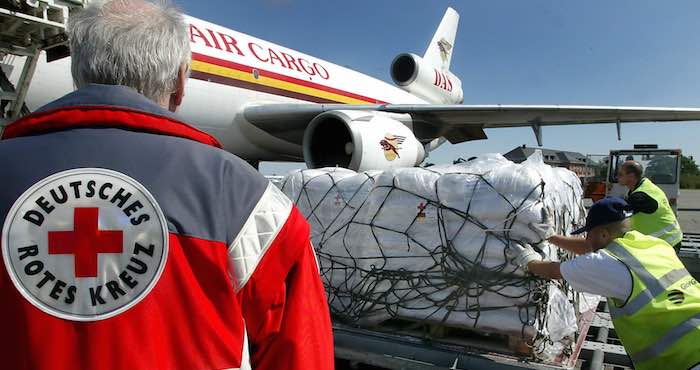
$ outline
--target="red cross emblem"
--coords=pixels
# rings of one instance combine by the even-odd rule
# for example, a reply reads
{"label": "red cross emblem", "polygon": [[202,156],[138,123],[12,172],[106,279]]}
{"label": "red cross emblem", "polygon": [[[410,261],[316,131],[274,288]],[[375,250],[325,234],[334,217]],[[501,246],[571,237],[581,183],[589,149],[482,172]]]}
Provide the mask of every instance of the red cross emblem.
{"label": "red cross emblem", "polygon": [[98,225],[99,208],[74,208],[74,231],[49,231],[48,236],[49,247],[48,254],[73,254],[75,263],[75,274],[76,278],[85,277],[97,277],[98,263],[98,254],[103,253],[123,253],[123,231],[99,230]]}
{"label": "red cross emblem", "polygon": [[422,201],[417,207],[417,208],[419,211],[417,217],[420,218],[425,218],[426,216],[425,212],[425,208],[428,206],[423,203]]}

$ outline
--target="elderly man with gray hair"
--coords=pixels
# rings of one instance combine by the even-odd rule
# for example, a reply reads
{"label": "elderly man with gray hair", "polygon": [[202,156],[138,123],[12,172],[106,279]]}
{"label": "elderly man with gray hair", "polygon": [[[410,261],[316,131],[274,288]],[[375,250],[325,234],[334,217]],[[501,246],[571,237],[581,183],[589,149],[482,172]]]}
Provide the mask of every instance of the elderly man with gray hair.
{"label": "elderly man with gray hair", "polygon": [[167,4],[138,0],[95,2],[70,19],[68,29],[72,59],[72,73],[77,90],[6,127],[0,145],[0,171],[4,179],[0,199],[0,218],[3,222],[1,245],[3,258],[0,286],[3,367],[10,369],[333,369],[333,350],[330,317],[306,221],[290,200],[245,162],[221,149],[217,139],[184,123],[174,113],[183,100],[191,56],[185,20],[177,10]]}

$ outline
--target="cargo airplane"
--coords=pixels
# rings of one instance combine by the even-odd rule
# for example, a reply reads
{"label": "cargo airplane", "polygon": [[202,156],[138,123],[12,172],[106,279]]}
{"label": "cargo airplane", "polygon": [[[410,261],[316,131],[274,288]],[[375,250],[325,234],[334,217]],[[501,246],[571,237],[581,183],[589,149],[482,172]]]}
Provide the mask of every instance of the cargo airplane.
{"label": "cargo airplane", "polygon": [[[459,17],[455,10],[448,8],[423,56],[410,53],[399,54],[392,62],[390,70],[395,86],[349,69],[203,20],[187,17],[193,59],[184,102],[179,113],[184,120],[217,137],[227,150],[253,163],[261,161],[304,161],[308,167],[341,166],[357,170],[386,169],[419,165],[433,149],[447,141],[456,143],[487,138],[484,129],[507,127],[532,127],[540,146],[542,126],[603,123],[616,123],[619,131],[620,124],[626,122],[672,121],[700,120],[700,109],[596,106],[524,105],[463,105],[462,81],[449,70],[453,52]],[[27,106],[36,108],[71,91],[70,60],[65,58],[51,62],[40,61],[27,97]],[[14,78],[20,73],[15,67]]]}

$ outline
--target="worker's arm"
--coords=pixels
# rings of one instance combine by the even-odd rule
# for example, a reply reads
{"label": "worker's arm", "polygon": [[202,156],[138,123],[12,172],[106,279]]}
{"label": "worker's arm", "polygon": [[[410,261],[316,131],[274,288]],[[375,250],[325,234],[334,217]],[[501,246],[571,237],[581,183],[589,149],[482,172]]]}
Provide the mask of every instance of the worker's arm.
{"label": "worker's arm", "polygon": [[622,301],[626,301],[632,290],[632,275],[628,268],[621,262],[607,253],[599,251],[595,251],[579,256],[567,261],[561,262],[559,268],[561,275],[576,291],[589,293],[606,297],[611,297],[616,298]]}
{"label": "worker's arm", "polygon": [[646,193],[642,192],[635,192],[628,196],[627,201],[631,207],[634,213],[642,213],[651,214],[657,211],[658,207],[658,202]]}
{"label": "worker's arm", "polygon": [[[242,307],[248,335],[252,368],[258,370],[286,369],[333,370],[333,342],[330,318],[325,291],[320,278],[315,254],[309,238],[309,225],[296,207],[290,205],[291,210],[281,226],[270,231],[270,225],[262,225],[256,230],[262,234],[276,233],[268,247],[262,246],[258,253],[264,253],[257,265],[253,265],[254,270],[249,279],[245,281],[238,294]],[[280,211],[270,223],[279,223]]]}
{"label": "worker's arm", "polygon": [[554,235],[548,239],[548,242],[568,251],[578,255],[590,252],[591,249],[587,242],[585,238],[577,237],[571,237],[558,235]]}
{"label": "worker's arm", "polygon": [[564,279],[577,291],[617,298],[626,301],[632,289],[632,278],[628,268],[622,263],[606,253],[597,251],[578,256],[570,260],[564,262],[542,261],[542,257],[530,246],[526,246],[517,255],[514,262],[536,276],[548,279]]}
{"label": "worker's arm", "polygon": [[562,279],[559,262],[543,261],[533,261],[528,263],[528,271],[537,276],[548,279]]}
{"label": "worker's arm", "polygon": [[530,272],[538,276],[549,279],[558,279],[562,278],[559,267],[559,262],[542,261],[542,256],[529,245],[525,245],[519,251],[513,262],[525,270]]}

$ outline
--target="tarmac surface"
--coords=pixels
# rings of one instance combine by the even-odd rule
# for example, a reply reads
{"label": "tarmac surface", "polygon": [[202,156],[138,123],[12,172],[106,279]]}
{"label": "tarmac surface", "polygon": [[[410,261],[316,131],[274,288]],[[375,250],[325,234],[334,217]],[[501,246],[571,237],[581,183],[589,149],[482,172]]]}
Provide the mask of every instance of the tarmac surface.
{"label": "tarmac surface", "polygon": [[686,190],[682,189],[678,202],[678,217],[682,230],[687,233],[700,233],[700,190]]}

